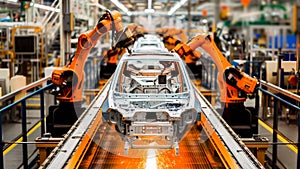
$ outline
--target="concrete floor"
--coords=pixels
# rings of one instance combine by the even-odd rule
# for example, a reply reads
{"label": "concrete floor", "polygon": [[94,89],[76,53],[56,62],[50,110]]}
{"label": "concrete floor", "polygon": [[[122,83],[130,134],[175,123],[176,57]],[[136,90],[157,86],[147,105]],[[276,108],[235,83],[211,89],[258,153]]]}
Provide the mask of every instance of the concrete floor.
{"label": "concrete floor", "polygon": [[[10,151],[6,150],[4,153],[4,168],[7,169],[15,169],[19,167],[22,164],[23,160],[23,153],[22,144],[16,144],[16,146],[11,146],[12,149]],[[14,139],[19,135],[21,134],[22,130],[22,126],[20,122],[22,121],[18,122],[5,122],[2,127],[3,127],[3,141],[5,142],[9,142]],[[29,129],[33,127],[38,121],[40,116],[39,114],[40,110],[28,110],[27,113],[27,129]],[[33,131],[30,135],[28,135],[27,141],[32,143],[35,139],[41,135],[40,127],[37,128],[37,129]],[[35,149],[35,144],[28,144],[28,157],[34,153],[36,157],[36,153],[33,152],[36,148]]]}
{"label": "concrete floor", "polygon": [[[278,168],[289,168],[287,169],[297,168],[297,153],[287,145],[279,145],[277,146],[278,148],[278,160],[277,165],[281,167]],[[281,121],[279,121],[279,131],[280,131],[286,136],[292,136],[293,134],[293,137],[297,136],[297,132],[298,128],[297,129],[296,125],[286,125],[285,122]],[[259,133],[261,136],[262,137],[266,137],[268,138],[270,143],[274,142],[273,141],[272,137],[273,137],[271,132],[265,128],[260,125],[259,128]],[[267,155],[271,158],[272,158],[272,145],[270,145],[267,151]],[[284,142],[279,139],[278,138],[278,143],[282,143]],[[291,137],[287,137],[291,140],[293,140],[293,138]]]}

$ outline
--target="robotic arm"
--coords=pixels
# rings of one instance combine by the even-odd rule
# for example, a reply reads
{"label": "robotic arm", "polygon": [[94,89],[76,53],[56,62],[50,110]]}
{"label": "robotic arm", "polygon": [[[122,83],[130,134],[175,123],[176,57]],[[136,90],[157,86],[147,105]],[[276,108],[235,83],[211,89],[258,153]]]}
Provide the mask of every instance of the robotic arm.
{"label": "robotic arm", "polygon": [[187,44],[178,44],[173,50],[178,53],[181,57],[191,55],[197,55],[194,50],[198,47],[202,47],[205,51],[209,53],[217,67],[218,71],[218,84],[220,89],[221,99],[220,97],[221,102],[228,103],[242,103],[247,99],[247,94],[251,94],[255,91],[258,81],[257,79],[251,77],[232,66],[222,54],[214,42],[209,35],[205,34],[200,34],[191,39],[191,41]]}
{"label": "robotic arm", "polygon": [[[163,28],[158,29],[157,28],[156,33],[163,37],[163,41],[165,45],[166,48],[170,51],[178,44],[182,42],[185,43],[189,40],[182,29],[178,29],[174,28],[163,27]],[[176,36],[177,36],[181,39],[180,40],[175,37]]]}
{"label": "robotic arm", "polygon": [[59,100],[59,105],[49,106],[49,113],[46,120],[47,124],[47,132],[49,132],[55,137],[60,137],[64,135],[76,121],[85,109],[82,106],[82,91],[84,79],[84,66],[91,49],[93,48],[104,34],[112,30],[112,46],[118,48],[119,45],[125,48],[133,43],[134,39],[129,29],[123,26],[121,20],[121,14],[117,11],[109,12],[111,11],[106,11],[99,20],[96,26],[92,29],[86,32],[81,34],[78,39],[78,43],[75,55],[71,58],[70,62],[63,67],[57,69],[53,71],[52,76],[52,81],[56,88],[51,92],[56,95],[56,99]]}
{"label": "robotic arm", "polygon": [[217,79],[220,92],[220,99],[222,107],[216,111],[222,114],[223,119],[233,128],[236,133],[242,137],[252,137],[253,135],[258,133],[258,126],[257,111],[252,107],[245,107],[244,103],[247,98],[247,94],[254,94],[258,83],[258,80],[249,76],[245,73],[232,66],[222,54],[214,42],[209,35],[205,34],[201,34],[196,36],[187,44],[178,44],[174,49],[181,57],[185,56],[194,55],[194,52],[197,47],[200,47],[210,54],[210,55],[217,67],[218,71]]}
{"label": "robotic arm", "polygon": [[133,34],[135,39],[139,39],[137,38],[144,36],[145,33],[146,35],[149,31],[140,26],[139,26],[134,23],[132,23],[128,25],[128,28],[132,33]]}
{"label": "robotic arm", "polygon": [[[126,45],[124,46],[121,42],[121,45],[115,46],[114,46],[110,48],[104,53],[104,57],[107,61],[105,62],[109,63],[113,63],[116,64],[119,56],[122,56],[126,51],[126,49],[124,49],[130,45]],[[148,31],[143,28],[144,27],[139,26],[134,23],[132,23],[127,26],[132,35],[131,37],[135,40],[134,41],[143,36],[144,36],[144,34],[148,32]],[[129,51],[130,53],[130,50]]]}
{"label": "robotic arm", "polygon": [[157,33],[164,37],[165,38],[175,36],[177,35],[181,40],[182,42],[186,43],[188,40],[188,38],[182,29],[173,28],[163,27],[164,28],[157,29],[156,32]]}
{"label": "robotic arm", "polygon": [[84,78],[84,65],[90,51],[97,43],[104,34],[110,31],[116,31],[116,37],[112,37],[117,39],[117,43],[112,45],[126,47],[132,44],[134,40],[131,33],[129,29],[125,28],[122,23],[121,14],[117,11],[111,11],[113,12],[106,11],[102,16],[95,27],[93,29],[81,34],[78,39],[78,45],[75,54],[68,64],[63,67],[57,69],[53,71],[52,76],[52,81],[57,87],[54,93],[57,95],[57,99],[62,102],[82,102],[82,90]]}

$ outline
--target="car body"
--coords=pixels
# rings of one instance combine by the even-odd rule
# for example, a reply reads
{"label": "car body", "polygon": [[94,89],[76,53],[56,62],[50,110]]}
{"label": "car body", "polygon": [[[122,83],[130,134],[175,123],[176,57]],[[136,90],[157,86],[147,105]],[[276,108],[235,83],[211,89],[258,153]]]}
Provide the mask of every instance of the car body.
{"label": "car body", "polygon": [[141,37],[134,43],[132,51],[134,52],[138,52],[138,53],[147,51],[148,52],[150,53],[155,52],[161,52],[168,51],[165,47],[163,42],[160,39],[160,38],[155,35],[151,34],[146,34],[142,37]]}
{"label": "car body", "polygon": [[137,52],[130,53],[126,53],[121,59],[112,78],[110,89],[107,100],[107,110],[104,110],[103,114],[107,121],[115,125],[117,131],[121,133],[125,140],[129,144],[131,148],[167,148],[178,147],[178,143],[184,135],[194,124],[201,111],[200,104],[195,97],[195,90],[189,78],[185,65],[180,57],[175,53],[157,50],[150,53]]}

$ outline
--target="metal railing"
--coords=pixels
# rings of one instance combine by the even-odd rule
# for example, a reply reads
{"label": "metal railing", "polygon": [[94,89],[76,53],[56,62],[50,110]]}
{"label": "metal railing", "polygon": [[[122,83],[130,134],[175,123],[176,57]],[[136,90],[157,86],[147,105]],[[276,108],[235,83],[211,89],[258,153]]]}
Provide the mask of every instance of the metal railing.
{"label": "metal railing", "polygon": [[[2,130],[2,119],[1,117],[4,111],[10,110],[10,109],[19,104],[21,104],[22,132],[22,138],[24,143],[28,142],[27,141],[27,133],[26,112],[26,100],[30,98],[35,95],[40,95],[40,117],[39,122],[41,122],[41,136],[43,136],[45,132],[45,120],[44,103],[45,105],[44,98],[44,91],[48,89],[54,85],[51,83],[45,85],[45,86],[41,87],[40,86],[50,80],[50,77],[46,77],[42,79],[28,85],[20,89],[8,94],[1,97],[0,98],[0,102],[4,102],[5,101],[13,98],[17,95],[23,92],[34,89],[37,87],[40,87],[34,91],[20,99],[0,109],[0,137],[1,139],[3,135]],[[23,165],[25,169],[29,168],[28,161],[28,149],[27,144],[22,144],[23,152]],[[4,151],[3,149],[4,147],[3,140],[0,146],[2,153],[0,153],[0,168],[4,168]]]}
{"label": "metal railing", "polygon": [[[298,103],[300,103],[300,96],[283,89],[270,83],[260,80],[261,88],[257,88],[263,93],[274,98],[274,103],[273,124],[273,133],[272,137],[273,139],[273,143],[277,143],[276,144],[272,144],[272,168],[276,168],[278,149],[278,137],[277,139],[278,133],[278,117],[280,109],[277,103],[279,101],[283,103],[296,110],[297,112],[298,132],[298,139],[297,143],[291,142],[288,144],[292,144],[297,146],[297,151],[300,147],[299,142],[300,144],[300,118],[299,114],[300,112],[300,108],[298,105],[291,103],[285,99],[282,99],[284,98],[278,96],[279,93],[283,95],[288,98],[292,99]],[[297,168],[300,168],[300,154],[298,151],[297,155]],[[269,91],[267,90],[271,90],[277,93],[277,95]],[[259,98],[257,96],[257,103]]]}

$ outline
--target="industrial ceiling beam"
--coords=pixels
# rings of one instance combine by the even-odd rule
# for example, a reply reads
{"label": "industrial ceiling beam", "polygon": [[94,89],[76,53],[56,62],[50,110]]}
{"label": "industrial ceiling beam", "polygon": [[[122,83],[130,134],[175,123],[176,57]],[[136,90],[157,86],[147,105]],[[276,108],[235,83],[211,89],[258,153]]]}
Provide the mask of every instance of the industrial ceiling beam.
{"label": "industrial ceiling beam", "polygon": [[187,0],[181,0],[181,1],[177,3],[169,10],[168,14],[169,16],[173,15],[173,13],[187,2]]}
{"label": "industrial ceiling beam", "polygon": [[131,10],[130,12],[128,8],[124,6],[125,5],[121,3],[117,0],[111,0],[112,4],[113,3],[125,13],[129,16],[133,15],[132,14],[132,13]]}
{"label": "industrial ceiling beam", "polygon": [[[155,11],[156,12],[151,15],[156,16],[169,16],[168,13],[169,12]],[[136,12],[132,12],[132,16],[147,16],[148,14],[143,11],[140,11]],[[202,12],[196,11],[191,11],[191,15],[194,16],[202,16]],[[176,14],[173,14],[177,16],[178,15],[186,15],[189,13],[186,11],[177,11]],[[212,14],[213,16],[213,13]]]}
{"label": "industrial ceiling beam", "polygon": [[98,3],[94,4],[96,3],[89,3],[89,6],[94,6],[98,7],[98,8],[103,10],[107,10],[108,9],[104,6]]}

